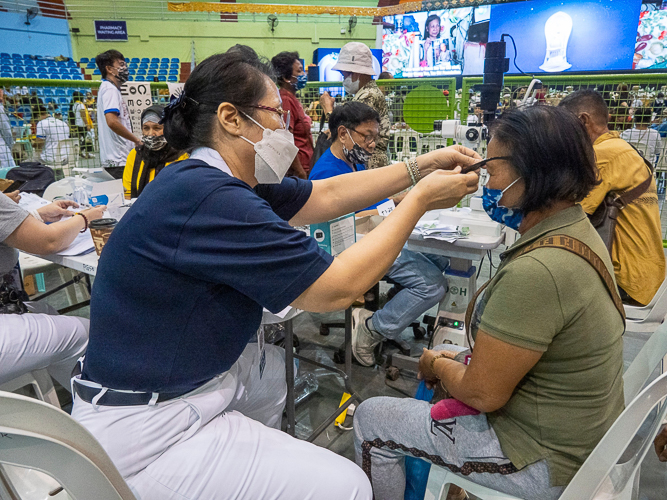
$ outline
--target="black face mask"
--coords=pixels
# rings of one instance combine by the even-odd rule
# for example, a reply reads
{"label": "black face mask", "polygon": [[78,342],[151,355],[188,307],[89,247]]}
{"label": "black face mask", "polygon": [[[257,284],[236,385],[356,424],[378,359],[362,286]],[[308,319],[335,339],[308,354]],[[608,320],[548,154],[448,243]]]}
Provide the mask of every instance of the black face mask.
{"label": "black face mask", "polygon": [[366,165],[371,158],[372,154],[357,144],[348,132],[348,135],[352,140],[354,144],[353,148],[350,150],[343,145],[343,152],[346,158],[350,163],[355,164],[361,164]]}
{"label": "black face mask", "polygon": [[117,72],[116,77],[120,84],[122,84],[128,81],[129,77],[129,70],[126,66],[122,68],[117,70]]}

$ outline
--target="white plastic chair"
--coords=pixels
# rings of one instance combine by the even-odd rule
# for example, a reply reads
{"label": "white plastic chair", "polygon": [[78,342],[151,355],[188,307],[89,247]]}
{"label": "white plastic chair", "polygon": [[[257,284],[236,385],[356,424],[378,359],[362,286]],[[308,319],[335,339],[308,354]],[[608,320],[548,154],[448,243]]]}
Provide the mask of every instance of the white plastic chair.
{"label": "white plastic chair", "polygon": [[667,314],[667,278],[666,278],[650,302],[647,306],[639,307],[624,305],[626,316],[626,332],[643,333],[653,333],[663,322]]}
{"label": "white plastic chair", "polygon": [[73,168],[78,168],[78,163],[80,151],[79,139],[65,139],[59,141],[55,158],[52,162],[42,159],[43,163],[57,171],[61,171],[64,176],[71,176]]}
{"label": "white plastic chair", "polygon": [[61,407],[51,377],[46,369],[42,369],[29,372],[22,375],[5,383],[0,385],[0,391],[13,392],[21,388],[28,386],[32,386],[37,398],[41,401],[47,402],[60,409]]}
{"label": "white plastic chair", "polygon": [[[650,424],[646,433],[632,457],[623,463],[618,463],[634,439],[637,432],[653,410],[667,397],[667,374],[663,374],[639,394],[627,407],[603,437],[562,494],[559,500],[633,500],[637,498],[639,481],[639,469],[658,432],[667,411],[667,404],[662,404]],[[425,500],[438,500],[446,498],[450,483],[461,487],[473,495],[483,500],[522,500],[516,497],[504,494],[479,485],[454,474],[445,469],[432,465]]]}
{"label": "white plastic chair", "polygon": [[64,412],[44,403],[18,395],[0,392],[0,463],[39,470],[54,478],[73,500],[136,500],[130,489],[102,447],[86,429]]}
{"label": "white plastic chair", "polygon": [[655,370],[659,366],[663,359],[667,354],[667,324],[663,324],[654,332],[642,348],[623,375],[625,403],[627,407],[639,393]]}

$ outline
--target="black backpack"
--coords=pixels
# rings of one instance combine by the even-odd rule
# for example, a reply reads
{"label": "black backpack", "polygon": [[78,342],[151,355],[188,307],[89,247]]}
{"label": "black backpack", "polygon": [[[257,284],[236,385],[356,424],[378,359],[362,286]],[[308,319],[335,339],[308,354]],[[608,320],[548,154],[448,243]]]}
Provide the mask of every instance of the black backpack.
{"label": "black backpack", "polygon": [[19,166],[8,171],[6,175],[6,179],[25,182],[20,189],[20,191],[34,193],[41,197],[45,190],[51,183],[55,182],[55,175],[53,169],[38,162],[22,162]]}

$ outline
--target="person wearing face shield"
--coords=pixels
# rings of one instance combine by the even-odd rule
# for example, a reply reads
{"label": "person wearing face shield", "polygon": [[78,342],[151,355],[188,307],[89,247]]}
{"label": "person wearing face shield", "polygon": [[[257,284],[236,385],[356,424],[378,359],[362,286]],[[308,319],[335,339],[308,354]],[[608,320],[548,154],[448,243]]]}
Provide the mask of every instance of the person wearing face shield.
{"label": "person wearing face shield", "polygon": [[[375,349],[379,343],[388,339],[398,343],[405,351],[410,349],[409,344],[401,339],[401,333],[422,314],[435,305],[444,297],[448,285],[444,273],[450,260],[443,256],[413,252],[404,247],[400,255],[384,275],[400,286],[398,292],[376,313],[362,308],[355,308],[352,313],[352,351],[355,358],[362,366],[373,366],[375,362]],[[379,132],[379,114],[369,106],[361,102],[351,101],[335,109],[330,117],[329,126],[333,144],[319,159],[310,174],[309,180],[325,179],[357,171],[362,171],[372,155]],[[384,199],[363,209],[372,210],[389,200]]]}
{"label": "person wearing face shield", "polygon": [[99,89],[97,103],[97,118],[100,153],[100,161],[107,172],[117,179],[122,179],[126,159],[130,151],[136,146],[141,145],[141,141],[132,132],[129,111],[120,93],[120,87],[129,79],[129,70],[124,59],[123,54],[115,50],[109,50],[98,55],[95,60],[102,76],[102,82]]}
{"label": "person wearing face shield", "polygon": [[432,386],[439,383],[451,397],[432,406],[426,401],[380,397],[367,399],[354,411],[355,455],[371,476],[376,499],[397,500],[404,498],[405,478],[402,465],[405,455],[424,457],[471,481],[515,497],[556,500],[624,408],[623,379],[624,310],[614,282],[614,267],[605,245],[579,204],[597,183],[596,155],[583,124],[570,112],[560,107],[534,106],[507,113],[491,125],[486,164],[489,180],[484,188],[483,205],[491,219],[519,231],[521,237],[503,253],[496,275],[473,297],[465,319],[472,350],[468,365],[456,358],[458,347],[444,344],[421,354],[418,376]]}
{"label": "person wearing face shield", "polygon": [[163,168],[173,162],[188,159],[188,154],[174,148],[168,144],[163,134],[163,127],[160,123],[164,109],[163,105],[154,105],[144,110],[141,115],[142,131],[142,145],[135,147],[128,155],[123,175],[123,185],[126,199],[137,198],[145,188]]}
{"label": "person wearing face shield", "polygon": [[[362,470],[345,458],[279,431],[286,397],[284,351],[276,346],[249,342],[259,331],[263,307],[277,313],[289,305],[312,312],[344,310],[375,283],[392,264],[425,210],[449,207],[477,189],[478,173],[460,174],[460,168],[477,162],[477,153],[462,147],[441,149],[419,157],[409,165],[398,163],[379,171],[358,172],[325,180],[312,181],[284,177],[298,152],[287,126],[272,68],[259,59],[248,59],[236,51],[211,56],[195,67],[181,94],[164,109],[164,137],[177,149],[191,152],[189,159],[172,164],[145,189],[112,232],[101,257],[91,299],[90,343],[80,370],[72,379],[75,395],[72,415],[100,441],[137,498],[166,500],[190,497],[218,499],[299,498],[371,500],[371,487]],[[380,226],[335,258],[320,249],[316,241],[294,226],[327,221],[373,204],[414,183],[414,188]]]}
{"label": "person wearing face shield", "polygon": [[305,112],[300,102],[296,97],[296,92],[304,88],[307,82],[307,77],[300,59],[298,52],[281,52],[270,60],[276,75],[283,109],[289,112],[290,119],[288,129],[293,134],[295,145],[300,149],[287,175],[306,179],[310,170],[310,164],[313,153],[313,142],[311,132],[312,119]]}
{"label": "person wearing face shield", "polygon": [[[380,119],[380,129],[378,139],[372,156],[366,166],[370,169],[382,167],[388,164],[387,152],[391,125],[387,103],[384,95],[372,77],[380,73],[374,67],[372,54],[368,46],[359,42],[350,42],[341,49],[337,62],[332,69],[340,72],[344,76],[343,86],[346,92],[354,96],[353,100],[365,103],[378,112]],[[326,93],[321,97],[320,102],[326,114],[330,114],[334,107],[334,100]]]}

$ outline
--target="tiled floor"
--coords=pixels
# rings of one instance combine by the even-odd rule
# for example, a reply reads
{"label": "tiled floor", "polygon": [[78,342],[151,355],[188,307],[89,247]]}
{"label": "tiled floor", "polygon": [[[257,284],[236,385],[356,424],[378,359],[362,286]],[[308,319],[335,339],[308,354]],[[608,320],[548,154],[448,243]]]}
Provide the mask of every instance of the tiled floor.
{"label": "tiled floor", "polygon": [[[313,374],[319,386],[318,390],[307,397],[304,402],[297,406],[297,436],[305,436],[338,406],[343,392],[342,381],[336,376],[301,362],[300,373],[308,372]],[[333,366],[333,353],[343,344],[343,330],[333,328],[329,336],[319,335],[319,325],[323,322],[342,321],[344,315],[340,312],[324,315],[305,313],[297,317],[294,322],[295,334],[299,337],[301,354]],[[363,398],[367,398],[380,395],[399,397],[412,396],[415,392],[418,384],[416,379],[408,374],[401,376],[397,382],[387,382],[384,369],[380,367],[368,368],[353,364],[353,385]],[[667,464],[660,463],[651,449],[642,466],[640,489],[640,500],[661,500],[667,498]],[[338,429],[332,425],[316,439],[316,443],[350,459],[354,457],[353,441],[351,432]],[[626,334],[624,340],[624,362],[627,367],[646,341],[646,336]],[[416,342],[410,330],[405,330],[403,338],[412,345],[412,355],[417,355],[426,344],[425,340]],[[55,307],[63,307],[68,301],[63,291],[48,299]],[[47,275],[47,286],[52,286],[60,280],[56,272]],[[87,307],[75,313],[86,317],[90,311]],[[482,270],[482,279],[488,276],[488,267],[485,263]],[[396,353],[396,349],[387,348],[385,354]],[[351,418],[347,417],[346,426],[351,425]]]}

